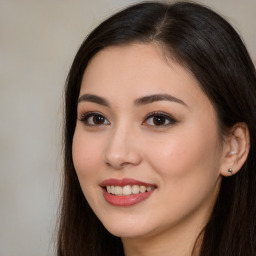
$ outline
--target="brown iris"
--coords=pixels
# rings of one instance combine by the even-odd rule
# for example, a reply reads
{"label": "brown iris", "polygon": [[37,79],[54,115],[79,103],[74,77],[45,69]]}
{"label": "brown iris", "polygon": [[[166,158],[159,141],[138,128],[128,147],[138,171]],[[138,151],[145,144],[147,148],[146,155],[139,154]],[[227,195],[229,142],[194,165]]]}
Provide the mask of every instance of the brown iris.
{"label": "brown iris", "polygon": [[154,125],[158,126],[163,125],[165,124],[166,120],[166,118],[161,116],[155,116],[154,118],[153,116],[153,121]]}
{"label": "brown iris", "polygon": [[93,118],[93,123],[97,125],[99,125],[104,124],[105,118],[102,116],[98,115],[94,115]]}

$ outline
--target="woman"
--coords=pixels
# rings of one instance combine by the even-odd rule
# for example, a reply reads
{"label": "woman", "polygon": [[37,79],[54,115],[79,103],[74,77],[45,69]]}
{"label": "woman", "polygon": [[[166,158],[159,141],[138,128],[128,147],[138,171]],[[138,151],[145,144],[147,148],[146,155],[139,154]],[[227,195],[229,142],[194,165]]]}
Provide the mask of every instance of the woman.
{"label": "woman", "polygon": [[68,76],[66,91],[65,164],[63,200],[59,229],[58,255],[127,255],[211,255],[250,256],[256,253],[255,228],[255,163],[256,79],[255,68],[239,36],[225,20],[212,11],[197,4],[182,2],[168,5],[152,2],[135,5],[114,15],[96,28],[86,39],[78,51]]}

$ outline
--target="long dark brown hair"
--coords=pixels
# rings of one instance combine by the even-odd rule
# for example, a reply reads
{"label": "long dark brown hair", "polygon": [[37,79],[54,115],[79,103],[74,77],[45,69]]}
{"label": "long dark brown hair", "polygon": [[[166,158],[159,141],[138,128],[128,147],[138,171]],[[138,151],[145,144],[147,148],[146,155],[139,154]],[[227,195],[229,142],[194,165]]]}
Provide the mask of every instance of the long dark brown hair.
{"label": "long dark brown hair", "polygon": [[88,204],[81,190],[72,160],[72,143],[77,117],[77,101],[83,74],[90,59],[99,51],[109,46],[128,44],[132,42],[157,43],[162,46],[165,53],[184,67],[191,71],[200,84],[202,90],[210,100],[215,108],[217,114],[220,131],[224,132],[238,122],[246,122],[250,135],[250,151],[247,159],[241,170],[237,174],[227,178],[223,178],[219,194],[211,216],[203,231],[200,253],[201,256],[256,256],[256,161],[256,75],[255,68],[243,43],[238,34],[227,21],[211,10],[198,4],[186,2],[179,2],[172,4],[167,4],[156,2],[144,2],[130,7],[114,15],[105,21],[92,31],[82,44],[74,60],[67,79],[65,95],[65,123],[64,142],[65,148],[63,192],[58,234],[57,256],[119,256],[124,255],[121,239],[110,234],[97,218]]}

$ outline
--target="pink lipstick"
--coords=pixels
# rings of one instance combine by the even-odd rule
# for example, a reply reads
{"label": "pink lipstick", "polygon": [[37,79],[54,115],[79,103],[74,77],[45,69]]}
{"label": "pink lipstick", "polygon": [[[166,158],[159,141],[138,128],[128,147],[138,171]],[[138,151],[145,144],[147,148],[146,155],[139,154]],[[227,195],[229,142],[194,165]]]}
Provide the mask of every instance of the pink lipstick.
{"label": "pink lipstick", "polygon": [[100,186],[103,188],[103,195],[106,201],[111,204],[117,206],[131,206],[143,201],[149,197],[150,197],[156,188],[156,185],[147,183],[132,179],[128,178],[124,178],[126,179],[108,179],[103,181]]}

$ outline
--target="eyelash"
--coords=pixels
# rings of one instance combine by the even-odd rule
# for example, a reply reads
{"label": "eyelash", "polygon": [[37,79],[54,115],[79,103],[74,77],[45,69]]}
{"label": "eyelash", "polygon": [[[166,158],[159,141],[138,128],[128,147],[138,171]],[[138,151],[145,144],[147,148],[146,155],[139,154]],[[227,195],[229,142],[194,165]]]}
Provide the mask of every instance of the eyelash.
{"label": "eyelash", "polygon": [[[152,120],[151,124],[148,125],[153,126],[157,127],[157,126],[161,127],[165,127],[176,123],[177,121],[172,117],[170,115],[163,112],[153,112],[149,113],[146,117],[144,122],[143,120],[143,124],[147,122],[147,121],[151,119]],[[152,124],[152,122],[154,122],[153,118],[157,118],[159,119],[154,121],[164,121],[164,124],[158,123],[160,124]]]}
{"label": "eyelash", "polygon": [[[78,119],[82,122],[87,126],[96,126],[105,125],[109,125],[110,123],[103,115],[97,112],[89,112],[82,114],[80,118]],[[93,123],[89,123],[90,121],[94,121],[93,122],[96,120],[92,120],[95,118],[97,118],[95,117],[101,118],[101,122],[102,120],[105,122],[97,124]],[[90,118],[94,118],[91,120],[90,119]],[[106,122],[107,120],[107,124]]]}
{"label": "eyelash", "polygon": [[[157,127],[164,127],[175,124],[177,121],[172,117],[170,115],[163,112],[152,112],[148,114],[142,123],[142,125],[145,125]],[[78,119],[82,122],[87,126],[93,126],[110,125],[110,123],[101,113],[95,112],[88,112],[83,114],[82,114],[80,118]],[[96,125],[95,121],[99,121],[98,125],[97,123]],[[153,121],[160,122],[157,124]],[[93,118],[99,118],[98,120]],[[151,119],[151,121],[149,124],[149,120]],[[89,119],[92,118],[92,120]],[[155,121],[154,119],[155,117]]]}

